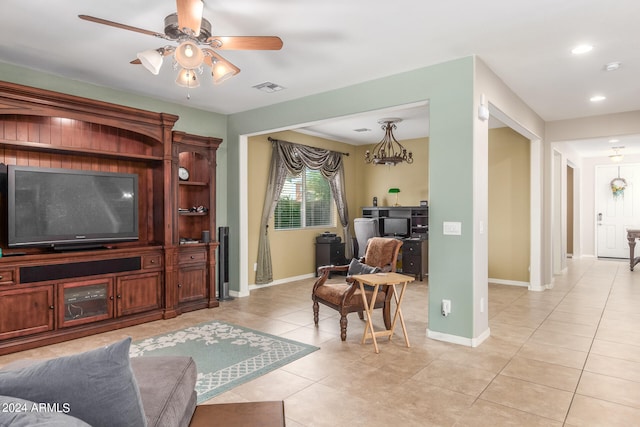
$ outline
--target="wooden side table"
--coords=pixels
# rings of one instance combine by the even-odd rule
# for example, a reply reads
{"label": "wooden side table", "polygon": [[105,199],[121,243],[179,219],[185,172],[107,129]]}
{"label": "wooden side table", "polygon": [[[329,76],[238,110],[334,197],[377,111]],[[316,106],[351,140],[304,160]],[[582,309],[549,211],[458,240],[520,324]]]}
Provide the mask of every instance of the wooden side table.
{"label": "wooden side table", "polygon": [[[361,343],[364,344],[368,338],[372,339],[374,346],[375,353],[379,353],[379,349],[377,343],[376,337],[387,337],[391,340],[398,320],[400,320],[402,330],[406,345],[410,348],[410,344],[401,308],[402,303],[407,284],[414,281],[414,277],[393,272],[391,273],[379,273],[360,275],[353,275],[352,278],[358,282],[363,300],[363,304],[367,315],[367,322]],[[373,326],[372,317],[373,306],[377,296],[380,286],[392,286],[396,307],[390,330],[375,331]],[[369,285],[374,287],[371,302],[367,301],[364,285]],[[397,292],[396,285],[401,285],[400,293]]]}
{"label": "wooden side table", "polygon": [[630,259],[629,257],[630,265],[630,271],[634,271],[634,266],[640,262],[640,257],[635,257],[634,252],[635,252],[636,240],[638,238],[640,238],[640,229],[627,229],[627,238],[630,250]]}
{"label": "wooden side table", "polygon": [[230,403],[212,404],[198,405],[190,422],[189,427],[208,427],[212,426],[229,427],[245,427],[250,426],[273,427],[285,427],[284,401],[265,401],[263,402],[252,402]]}

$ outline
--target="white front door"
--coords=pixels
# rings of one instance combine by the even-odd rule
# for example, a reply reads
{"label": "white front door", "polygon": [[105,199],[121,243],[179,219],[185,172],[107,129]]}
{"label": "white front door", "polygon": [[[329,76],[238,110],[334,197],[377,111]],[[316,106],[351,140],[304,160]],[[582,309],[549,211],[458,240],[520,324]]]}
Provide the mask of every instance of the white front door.
{"label": "white front door", "polygon": [[[596,215],[597,257],[629,258],[629,249],[626,237],[626,229],[631,228],[640,228],[640,165],[634,164],[622,164],[618,165],[605,165],[596,167]],[[626,187],[616,195],[611,187],[612,182],[622,188],[626,181]]]}

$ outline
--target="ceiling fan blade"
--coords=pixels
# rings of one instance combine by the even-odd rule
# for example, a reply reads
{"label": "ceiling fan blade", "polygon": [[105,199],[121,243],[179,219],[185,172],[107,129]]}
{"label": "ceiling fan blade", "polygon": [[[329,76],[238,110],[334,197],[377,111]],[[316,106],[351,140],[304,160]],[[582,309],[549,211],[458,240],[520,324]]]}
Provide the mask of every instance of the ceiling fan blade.
{"label": "ceiling fan blade", "polygon": [[241,70],[236,66],[221,56],[211,49],[206,48],[202,50],[206,53],[204,61],[212,70],[213,79],[215,84],[218,84],[238,74]]}
{"label": "ceiling fan blade", "polygon": [[123,24],[91,16],[85,15],[78,15],[79,18],[88,21],[105,25],[117,28],[140,33],[157,37],[165,39],[170,40],[167,36],[163,34]]}
{"label": "ceiling fan blade", "polygon": [[176,0],[178,20],[178,25],[180,30],[184,31],[185,28],[192,31],[193,35],[197,37],[200,33],[200,29],[202,20],[204,4],[202,0]]}
{"label": "ceiling fan blade", "polygon": [[211,36],[206,42],[216,49],[227,50],[279,50],[282,48],[283,44],[282,40],[276,36]]}

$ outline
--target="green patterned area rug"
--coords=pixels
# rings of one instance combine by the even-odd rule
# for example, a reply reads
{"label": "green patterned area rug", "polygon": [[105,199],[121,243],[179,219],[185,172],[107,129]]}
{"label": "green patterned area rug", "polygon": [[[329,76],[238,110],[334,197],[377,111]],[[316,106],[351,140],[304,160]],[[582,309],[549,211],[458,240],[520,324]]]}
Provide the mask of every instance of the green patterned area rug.
{"label": "green patterned area rug", "polygon": [[144,356],[190,356],[195,360],[198,372],[196,388],[199,404],[234,387],[272,371],[317,350],[317,347],[286,339],[220,321],[211,321],[180,330],[133,342],[130,351],[131,357]]}

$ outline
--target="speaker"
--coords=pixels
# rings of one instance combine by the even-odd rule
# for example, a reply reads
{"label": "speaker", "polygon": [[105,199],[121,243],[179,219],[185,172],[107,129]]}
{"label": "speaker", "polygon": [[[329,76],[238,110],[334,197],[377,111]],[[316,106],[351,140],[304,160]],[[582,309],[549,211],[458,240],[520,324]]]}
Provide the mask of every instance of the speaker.
{"label": "speaker", "polygon": [[123,272],[132,271],[136,271],[141,269],[141,257],[136,257],[122,258],[59,264],[43,265],[20,267],[20,283],[33,283],[48,280],[54,280],[88,276]]}
{"label": "speaker", "polygon": [[232,300],[233,298],[229,296],[229,226],[218,227],[218,240],[219,244],[218,251],[219,266],[218,271],[218,283],[219,287],[218,294],[218,299],[223,301],[226,300]]}

